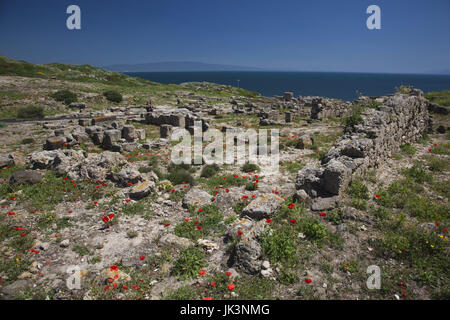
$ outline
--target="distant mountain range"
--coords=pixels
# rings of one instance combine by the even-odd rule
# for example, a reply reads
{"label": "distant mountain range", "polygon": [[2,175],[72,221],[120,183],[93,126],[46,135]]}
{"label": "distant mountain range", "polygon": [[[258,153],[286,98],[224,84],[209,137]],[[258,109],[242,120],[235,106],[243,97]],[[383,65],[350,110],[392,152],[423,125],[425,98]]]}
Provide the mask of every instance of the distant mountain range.
{"label": "distant mountain range", "polygon": [[203,71],[261,71],[262,69],[252,67],[231,65],[213,64],[204,63],[198,62],[191,62],[187,61],[185,62],[162,62],[152,63],[130,64],[120,64],[105,66],[101,67],[105,69],[116,72],[164,72]]}

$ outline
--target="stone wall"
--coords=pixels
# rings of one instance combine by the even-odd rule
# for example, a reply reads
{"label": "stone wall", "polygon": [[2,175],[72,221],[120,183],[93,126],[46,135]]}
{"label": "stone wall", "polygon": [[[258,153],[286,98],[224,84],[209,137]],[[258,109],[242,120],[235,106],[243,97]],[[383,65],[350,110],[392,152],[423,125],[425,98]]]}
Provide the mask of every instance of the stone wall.
{"label": "stone wall", "polygon": [[321,98],[314,98],[311,103],[311,119],[318,120],[323,118],[334,117],[342,117],[348,114],[351,104],[352,103],[343,101],[331,99]]}
{"label": "stone wall", "polygon": [[383,104],[375,108],[367,108],[363,114],[364,122],[352,128],[346,128],[345,133],[335,144],[322,159],[320,168],[307,166],[298,172],[296,184],[297,196],[303,199],[307,196],[314,198],[339,196],[349,183],[352,177],[360,175],[369,169],[377,167],[399,150],[401,145],[414,142],[421,138],[428,128],[429,123],[428,102],[423,96],[422,91],[414,89],[410,94],[396,94],[382,98]]}

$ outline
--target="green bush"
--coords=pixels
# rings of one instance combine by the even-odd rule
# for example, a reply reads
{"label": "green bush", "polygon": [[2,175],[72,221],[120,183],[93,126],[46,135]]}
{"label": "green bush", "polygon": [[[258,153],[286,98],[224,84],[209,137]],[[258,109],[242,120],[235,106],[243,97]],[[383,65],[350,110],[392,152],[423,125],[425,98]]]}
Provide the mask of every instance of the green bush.
{"label": "green bush", "polygon": [[243,165],[241,169],[243,172],[248,173],[253,172],[260,171],[260,167],[255,164],[247,163]]}
{"label": "green bush", "polygon": [[313,218],[308,218],[300,221],[299,225],[301,230],[308,239],[315,241],[320,244],[327,239],[327,228],[318,221],[317,219]]}
{"label": "green bush", "polygon": [[363,122],[364,120],[362,117],[362,113],[364,109],[362,106],[358,105],[352,105],[351,110],[351,112],[349,116],[343,119],[343,123],[345,127],[353,127]]}
{"label": "green bush", "polygon": [[369,199],[369,191],[367,186],[359,179],[353,179],[348,189],[348,193],[353,197],[360,199],[365,199],[365,200]]}
{"label": "green bush", "polygon": [[122,95],[118,92],[114,90],[108,90],[110,91],[105,91],[103,94],[106,98],[109,101],[118,103],[122,101],[123,99]]}
{"label": "green bush", "polygon": [[271,235],[267,232],[262,236],[261,243],[264,253],[271,261],[276,262],[281,262],[292,259],[296,253],[296,244],[294,238],[289,234],[283,231],[279,230],[274,230]]}
{"label": "green bush", "polygon": [[41,106],[28,105],[30,106],[27,106],[18,108],[17,113],[17,118],[22,119],[37,119],[44,118],[44,108]]}
{"label": "green bush", "polygon": [[416,149],[411,145],[409,144],[405,144],[400,147],[402,151],[406,154],[410,155],[414,155],[416,153]]}
{"label": "green bush", "polygon": [[178,169],[176,170],[168,173],[166,177],[173,185],[181,184],[185,184],[194,185],[195,181],[191,173],[183,169]]}
{"label": "green bush", "polygon": [[197,276],[199,271],[204,267],[206,263],[203,251],[196,247],[192,246],[182,250],[178,258],[175,262],[172,269],[172,274],[180,279],[184,280],[191,279]]}
{"label": "green bush", "polygon": [[205,165],[202,169],[200,177],[209,178],[215,175],[220,171],[220,167],[216,164],[211,164],[213,165]]}
{"label": "green bush", "polygon": [[55,99],[57,101],[63,102],[67,105],[68,105],[73,102],[77,102],[77,98],[76,94],[68,90],[59,90],[51,95],[51,97]]}
{"label": "green bush", "polygon": [[425,182],[431,182],[433,181],[433,177],[426,171],[423,165],[419,163],[415,163],[412,168],[405,169],[401,172],[407,177],[408,177],[412,178],[415,182],[421,184]]}

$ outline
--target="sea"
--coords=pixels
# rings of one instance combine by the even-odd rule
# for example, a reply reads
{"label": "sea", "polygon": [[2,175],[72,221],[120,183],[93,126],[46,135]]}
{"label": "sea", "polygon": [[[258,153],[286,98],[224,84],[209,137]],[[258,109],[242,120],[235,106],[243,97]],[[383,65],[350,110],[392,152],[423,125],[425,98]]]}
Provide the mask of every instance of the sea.
{"label": "sea", "polygon": [[450,75],[408,74],[346,73],[310,72],[264,72],[258,71],[238,72],[226,71],[212,72],[135,72],[126,74],[165,84],[179,84],[185,82],[209,82],[243,88],[248,90],[257,92],[264,96],[270,97],[283,95],[286,91],[293,92],[295,96],[320,96],[350,101],[354,100],[361,95],[375,97],[393,93],[400,86],[412,86],[420,89],[426,93],[434,91],[450,90]]}

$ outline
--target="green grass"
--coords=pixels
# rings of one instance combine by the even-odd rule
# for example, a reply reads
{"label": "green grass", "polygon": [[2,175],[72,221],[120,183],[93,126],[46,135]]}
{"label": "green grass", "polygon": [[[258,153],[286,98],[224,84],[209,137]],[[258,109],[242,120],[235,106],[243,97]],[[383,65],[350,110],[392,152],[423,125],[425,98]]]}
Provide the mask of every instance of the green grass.
{"label": "green grass", "polygon": [[305,164],[301,161],[286,161],[281,163],[281,167],[282,171],[286,171],[292,174],[295,174],[304,167]]}
{"label": "green grass", "polygon": [[355,179],[353,180],[352,180],[348,188],[347,192],[353,197],[361,199],[369,199],[369,191],[367,186],[363,183],[361,179]]}
{"label": "green grass", "polygon": [[430,92],[426,94],[425,93],[425,98],[426,98],[431,102],[436,103],[442,106],[450,106],[450,90],[444,90],[446,91],[436,92]]}
{"label": "green grass", "polygon": [[416,153],[416,149],[413,146],[409,144],[405,144],[400,147],[403,153],[404,153],[408,155],[413,155]]}
{"label": "green grass", "polygon": [[[0,185],[0,197],[7,197],[13,195],[27,207],[31,209],[42,210],[53,210],[56,205],[64,201],[67,202],[84,200],[87,201],[97,200],[107,195],[111,195],[113,191],[111,186],[97,188],[95,182],[90,182],[86,180],[78,181],[72,181],[63,177],[57,177],[54,173],[49,171],[44,174],[42,184],[28,185],[19,185],[6,182]],[[12,167],[6,172],[1,173],[8,175],[20,168]]]}
{"label": "green grass", "polygon": [[89,255],[91,253],[89,249],[89,248],[82,244],[74,244],[72,248],[73,251],[77,253],[81,256]]}
{"label": "green grass", "polygon": [[248,178],[244,179],[243,179],[242,175],[236,174],[229,174],[225,175],[216,175],[211,177],[207,179],[201,177],[198,181],[206,185],[207,189],[211,192],[218,191],[216,188],[222,187],[226,188],[234,186],[242,186],[246,184],[249,180]]}
{"label": "green grass", "polygon": [[364,107],[360,105],[353,104],[351,108],[351,110],[350,115],[344,118],[343,119],[343,125],[346,127],[353,127],[357,125],[362,123],[364,120],[362,116],[362,112],[364,111]]}
{"label": "green grass", "polygon": [[60,90],[52,94],[51,97],[55,99],[57,101],[64,102],[64,104],[68,105],[73,102],[75,102],[77,101],[77,97],[75,93],[69,90],[65,89],[66,90]]}
{"label": "green grass", "polygon": [[272,262],[284,262],[290,260],[294,258],[297,250],[297,247],[294,238],[289,234],[283,231],[279,230],[275,230],[270,235],[267,231],[261,238],[261,245],[263,249],[264,255],[268,257]]}
{"label": "green grass", "polygon": [[182,280],[185,280],[195,278],[199,274],[198,272],[204,267],[206,263],[203,251],[197,247],[192,246],[182,250],[178,258],[174,263],[172,270],[172,274]]}
{"label": "green grass", "polygon": [[[403,209],[404,212],[422,221],[442,221],[448,219],[449,205],[436,203],[431,199],[423,195],[423,187],[416,183],[412,177],[405,178],[407,179],[395,181],[384,190],[377,192],[380,197],[381,198],[376,200],[377,203],[387,208],[392,208]],[[418,179],[421,181],[422,178]]]}
{"label": "green grass", "polygon": [[215,175],[220,172],[220,168],[217,164],[213,164],[211,165],[205,165],[202,169],[201,174],[200,176],[204,178],[209,178]]}
{"label": "green grass", "polygon": [[[201,212],[196,208],[191,210],[193,214],[189,221],[184,221],[176,226],[174,231],[177,236],[187,238],[192,240],[196,240],[220,232],[224,231],[223,215],[215,204],[203,206]],[[201,227],[201,230],[200,230],[196,227]]]}
{"label": "green grass", "polygon": [[434,156],[425,156],[424,158],[426,162],[426,164],[432,172],[439,172],[448,171],[450,167],[450,164],[448,160],[439,158]]}
{"label": "green grass", "polygon": [[44,108],[41,106],[29,105],[27,106],[18,108],[17,110],[16,117],[19,119],[37,119],[44,118]]}

